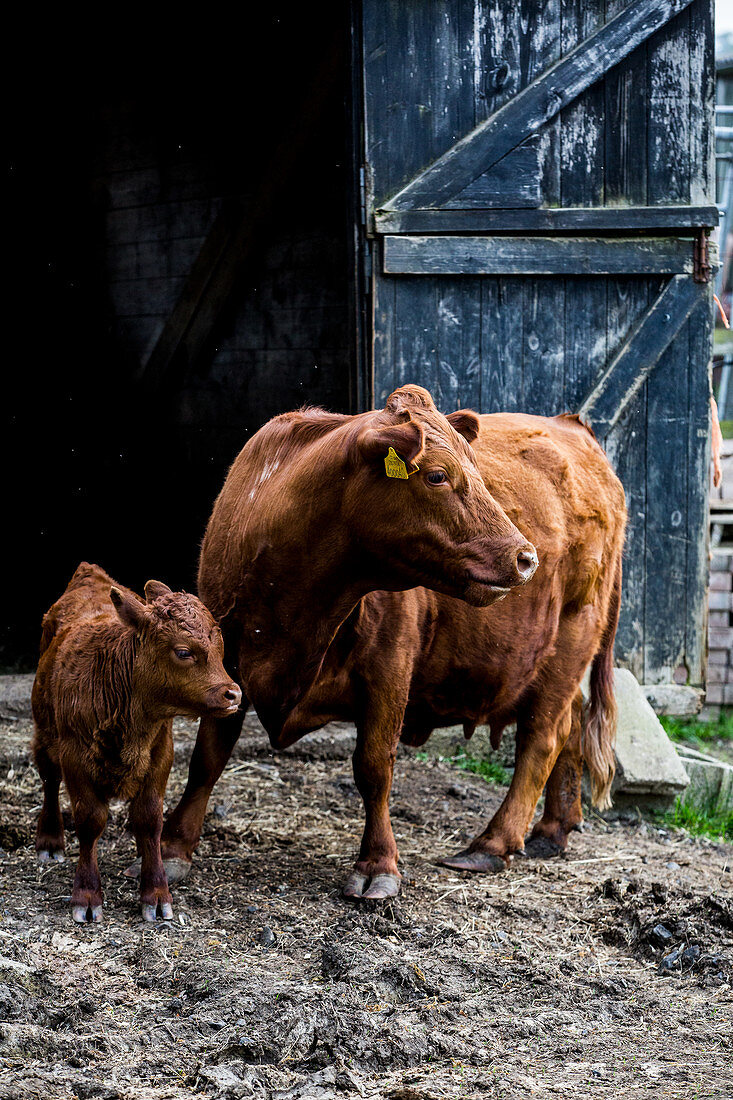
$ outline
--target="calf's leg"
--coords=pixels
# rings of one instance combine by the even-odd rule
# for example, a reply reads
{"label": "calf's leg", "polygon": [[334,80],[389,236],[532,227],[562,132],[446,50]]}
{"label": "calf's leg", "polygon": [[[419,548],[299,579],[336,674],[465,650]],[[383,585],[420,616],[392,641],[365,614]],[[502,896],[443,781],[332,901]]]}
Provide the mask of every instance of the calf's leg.
{"label": "calf's leg", "polygon": [[357,743],[353,758],[353,768],[356,785],[363,799],[366,819],[358,860],[344,887],[344,896],[352,898],[382,899],[399,894],[401,876],[397,866],[398,852],[389,815],[389,802],[397,745],[399,740],[404,710],[374,706],[369,708],[363,721],[357,723]]}
{"label": "calf's leg", "polygon": [[151,753],[151,765],[144,783],[130,804],[129,825],[135,837],[141,864],[140,881],[140,897],[143,920],[154,922],[159,914],[165,921],[173,918],[172,902],[166,871],[161,856],[161,837],[163,822],[163,801],[165,789],[173,758],[172,724],[168,721],[163,727]]}
{"label": "calf's leg", "polygon": [[71,896],[71,910],[73,921],[84,923],[89,920],[96,923],[102,921],[103,909],[103,895],[97,859],[97,843],[106,823],[108,812],[107,803],[100,799],[92,786],[81,776],[65,772],[64,776],[71,800],[74,819],[79,845],[79,858]]}
{"label": "calf's leg", "polygon": [[573,702],[570,734],[555,763],[547,783],[543,815],[533,828],[531,836],[525,843],[525,854],[531,858],[546,858],[560,854],[567,846],[569,832],[579,830],[582,824],[581,787],[583,765],[582,746],[582,696],[579,691]]}
{"label": "calf's leg", "polygon": [[189,873],[194,850],[198,845],[209,798],[215,784],[229,759],[240,734],[248,702],[243,699],[240,709],[235,715],[222,719],[202,716],[190,764],[187,786],[177,806],[169,816],[163,828],[161,846],[169,883],[182,880]]}
{"label": "calf's leg", "polygon": [[64,862],[64,830],[59,801],[59,791],[62,775],[58,761],[37,733],[33,746],[34,759],[42,781],[44,794],[42,807],[37,824],[35,845],[38,861],[45,862],[52,858],[60,862]]}

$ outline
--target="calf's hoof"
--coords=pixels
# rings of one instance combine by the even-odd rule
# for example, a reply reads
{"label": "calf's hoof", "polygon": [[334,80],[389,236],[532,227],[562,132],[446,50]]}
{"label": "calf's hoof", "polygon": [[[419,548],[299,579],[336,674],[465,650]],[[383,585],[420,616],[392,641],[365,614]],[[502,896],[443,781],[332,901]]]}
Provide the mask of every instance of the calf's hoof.
{"label": "calf's hoof", "polygon": [[544,859],[556,857],[564,854],[564,848],[547,836],[537,835],[529,838],[525,843],[524,850],[522,854],[525,858],[536,859]]}
{"label": "calf's hoof", "polygon": [[72,918],[74,922],[83,924],[86,923],[101,923],[103,918],[103,908],[102,904],[95,906],[81,904],[72,906],[71,911]]}
{"label": "calf's hoof", "polygon": [[48,862],[52,860],[61,863],[65,862],[65,855],[63,851],[59,850],[52,851],[47,849],[39,849],[36,854],[38,863],[40,864]]}
{"label": "calf's hoof", "polygon": [[500,873],[507,869],[507,862],[502,858],[494,854],[477,849],[467,849],[457,854],[445,858],[440,861],[442,865],[455,870],[462,870],[476,872]]}
{"label": "calf's hoof", "polygon": [[[352,872],[343,889],[343,897],[360,900],[364,899],[381,900],[391,897],[397,896],[400,890],[401,882],[400,876],[386,873],[378,874],[370,878],[358,872]],[[367,883],[369,883],[368,889],[364,889]]]}
{"label": "calf's hoof", "polygon": [[[176,857],[163,860],[163,866],[165,870],[167,881],[169,886],[180,882],[187,878],[191,870],[192,865],[191,861]],[[138,857],[127,869],[124,873],[128,877],[135,879],[139,879],[141,872],[141,861]]]}
{"label": "calf's hoof", "polygon": [[172,920],[173,916],[173,911],[171,903],[159,901],[157,904],[152,904],[142,903],[141,908],[142,917],[145,922],[156,922],[159,911],[162,920]]}

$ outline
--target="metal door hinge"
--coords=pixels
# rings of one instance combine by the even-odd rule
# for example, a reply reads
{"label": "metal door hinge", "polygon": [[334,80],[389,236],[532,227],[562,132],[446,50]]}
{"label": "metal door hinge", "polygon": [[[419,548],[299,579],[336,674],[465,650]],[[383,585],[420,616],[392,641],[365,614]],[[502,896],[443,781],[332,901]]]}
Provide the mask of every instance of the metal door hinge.
{"label": "metal door hinge", "polygon": [[709,254],[708,236],[705,228],[700,228],[694,241],[693,252],[693,278],[695,282],[703,284],[710,281],[712,271]]}

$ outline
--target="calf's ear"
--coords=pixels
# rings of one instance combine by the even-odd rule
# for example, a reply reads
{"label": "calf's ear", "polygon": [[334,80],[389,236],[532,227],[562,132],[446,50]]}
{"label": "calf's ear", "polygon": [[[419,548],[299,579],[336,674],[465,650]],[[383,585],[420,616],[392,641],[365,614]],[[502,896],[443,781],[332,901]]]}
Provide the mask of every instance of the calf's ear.
{"label": "calf's ear", "polygon": [[478,415],[472,411],[466,409],[456,411],[447,415],[447,419],[456,432],[463,436],[471,445],[478,436],[480,431],[480,421]]}
{"label": "calf's ear", "polygon": [[123,624],[137,630],[148,616],[145,605],[130,593],[124,593],[119,589],[113,586],[110,590],[110,597],[120,620]]}
{"label": "calf's ear", "polygon": [[408,418],[406,422],[387,426],[383,428],[367,428],[359,435],[357,443],[361,456],[368,462],[382,461],[387,457],[390,446],[406,462],[413,463],[418,459],[424,448],[424,432],[421,425]]}
{"label": "calf's ear", "polygon": [[144,587],[146,602],[149,604],[159,597],[171,593],[171,589],[162,582],[152,579],[147,581]]}

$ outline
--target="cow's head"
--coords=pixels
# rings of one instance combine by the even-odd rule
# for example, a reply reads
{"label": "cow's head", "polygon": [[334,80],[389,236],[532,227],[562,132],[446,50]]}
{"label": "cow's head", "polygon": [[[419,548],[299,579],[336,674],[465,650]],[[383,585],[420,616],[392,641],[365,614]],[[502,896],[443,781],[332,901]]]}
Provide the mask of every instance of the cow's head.
{"label": "cow's head", "polygon": [[221,717],[235,713],[241,701],[241,690],[228,674],[223,665],[224,644],[220,628],[204,604],[194,596],[184,592],[173,592],[162,582],[151,580],[145,586],[145,605],[131,593],[112,586],[110,596],[121,622],[135,631],[137,642],[133,684],[144,706],[157,716],[185,715],[194,717],[209,714]]}
{"label": "cow's head", "polygon": [[[356,440],[356,462],[360,472],[347,492],[348,519],[359,542],[379,564],[387,589],[422,585],[479,606],[487,606],[512,588],[528,581],[537,568],[536,550],[514,525],[484,485],[470,444],[479,434],[480,420],[474,412],[461,411],[445,416],[438,412],[428,391],[409,384],[391,394],[384,410],[375,415],[361,430]],[[391,459],[390,476],[384,462],[390,455]]]}

